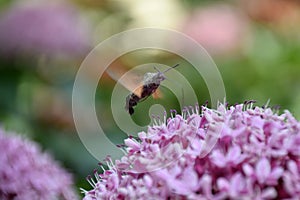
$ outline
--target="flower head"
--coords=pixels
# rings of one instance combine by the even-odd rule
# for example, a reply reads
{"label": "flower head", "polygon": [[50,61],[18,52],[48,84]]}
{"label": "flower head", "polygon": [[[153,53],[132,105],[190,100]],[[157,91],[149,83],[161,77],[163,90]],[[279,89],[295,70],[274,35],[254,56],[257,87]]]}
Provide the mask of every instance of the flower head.
{"label": "flower head", "polygon": [[47,200],[58,199],[71,200],[76,199],[77,196],[72,187],[73,182],[71,175],[64,170],[56,161],[54,161],[50,155],[46,153],[42,153],[38,145],[28,140],[13,134],[5,134],[1,128],[0,130],[0,199],[9,200],[9,199],[20,200],[25,200],[42,199]]}
{"label": "flower head", "polygon": [[43,1],[42,3],[33,2],[25,4],[17,4],[10,7],[7,11],[3,13],[0,22],[0,41],[1,45],[0,52],[7,54],[26,53],[30,52],[33,53],[44,54],[48,56],[52,56],[65,55],[70,56],[79,55],[86,52],[88,47],[88,34],[85,27],[79,22],[79,16],[77,10],[72,6],[66,3],[51,2],[51,3]]}
{"label": "flower head", "polygon": [[114,162],[108,157],[106,161],[108,169],[102,167],[103,173],[94,172],[95,178],[88,177],[88,180],[93,187],[90,191],[82,190],[85,195],[84,200],[113,199],[211,199],[219,200],[224,199],[269,199],[296,198],[300,196],[300,150],[299,146],[300,136],[300,123],[287,111],[280,115],[275,112],[270,108],[254,107],[252,100],[243,104],[227,107],[221,104],[215,109],[210,109],[204,106],[200,110],[198,106],[194,108],[184,109],[182,115],[177,114],[166,120],[149,128],[147,132],[140,132],[137,138],[131,137],[125,140],[124,150],[125,154],[121,159]]}

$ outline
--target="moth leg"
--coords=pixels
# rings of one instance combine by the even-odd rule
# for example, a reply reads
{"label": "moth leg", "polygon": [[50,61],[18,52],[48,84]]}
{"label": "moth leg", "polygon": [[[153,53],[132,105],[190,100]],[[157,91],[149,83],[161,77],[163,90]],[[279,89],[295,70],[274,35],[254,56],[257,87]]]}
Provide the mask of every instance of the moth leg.
{"label": "moth leg", "polygon": [[139,99],[138,103],[139,101],[139,103],[144,101],[150,96],[146,96],[146,97]]}

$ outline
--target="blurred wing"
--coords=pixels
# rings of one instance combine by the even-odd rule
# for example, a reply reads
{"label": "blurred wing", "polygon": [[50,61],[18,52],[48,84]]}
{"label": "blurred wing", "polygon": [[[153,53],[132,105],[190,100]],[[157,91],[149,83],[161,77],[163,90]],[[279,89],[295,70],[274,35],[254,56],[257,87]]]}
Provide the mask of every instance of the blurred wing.
{"label": "blurred wing", "polygon": [[158,88],[152,95],[152,96],[154,99],[158,99],[163,97],[163,95],[160,89]]}
{"label": "blurred wing", "polygon": [[[125,70],[119,69],[117,70],[113,68],[110,68],[106,70],[106,71],[109,76],[117,82],[118,82],[131,92],[138,96],[139,97],[141,97],[142,92],[143,88],[143,83],[142,76],[139,76],[133,72],[126,72]],[[125,72],[126,74],[125,76]]]}
{"label": "blurred wing", "polygon": [[141,98],[143,90],[143,85],[142,85],[138,87],[131,92],[133,93],[139,97],[140,98]]}

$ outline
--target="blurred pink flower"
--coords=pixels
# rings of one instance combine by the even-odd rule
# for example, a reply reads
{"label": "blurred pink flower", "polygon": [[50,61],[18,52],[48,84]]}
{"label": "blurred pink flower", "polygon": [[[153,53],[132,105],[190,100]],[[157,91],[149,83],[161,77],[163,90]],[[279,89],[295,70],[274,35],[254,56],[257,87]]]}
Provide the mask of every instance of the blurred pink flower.
{"label": "blurred pink flower", "polygon": [[182,27],[182,31],[194,39],[198,42],[210,53],[219,55],[237,51],[243,44],[249,35],[249,28],[248,23],[245,17],[236,9],[232,7],[225,5],[213,5],[215,6],[204,7],[199,9],[192,13],[184,23]]}
{"label": "blurred pink flower", "polygon": [[30,1],[22,4],[15,4],[3,13],[0,22],[0,41],[1,45],[0,50],[4,55],[23,53],[28,53],[45,54],[49,56],[56,56],[60,55],[75,56],[84,53],[88,50],[88,32],[87,27],[80,23],[78,11],[72,5],[65,3],[43,1],[39,3]]}
{"label": "blurred pink flower", "polygon": [[[120,160],[112,161],[110,157],[105,160],[109,169],[105,169],[100,163],[103,173],[99,175],[96,169],[94,173],[95,179],[90,176],[87,179],[93,188],[89,191],[82,189],[85,196],[83,200],[118,199],[209,199],[215,200],[230,199],[297,199],[300,195],[300,123],[287,111],[279,115],[270,108],[253,107],[253,103],[249,101],[243,104],[227,107],[221,104],[216,109],[209,109],[203,106],[200,111],[198,106],[183,110],[182,115],[174,115],[173,110],[171,119],[165,119],[148,129],[147,133],[140,132],[137,138],[131,137],[125,140],[123,148],[125,154]],[[214,136],[218,138],[206,155],[202,153],[206,151],[207,138]],[[214,135],[207,136],[210,131],[214,131]]]}
{"label": "blurred pink flower", "polygon": [[54,161],[50,155],[42,152],[39,146],[31,141],[14,134],[7,134],[0,128],[0,199],[7,200],[32,200],[36,199],[51,200],[55,199],[72,200],[77,199],[77,196],[72,187],[73,182],[71,175],[64,170],[56,161]]}

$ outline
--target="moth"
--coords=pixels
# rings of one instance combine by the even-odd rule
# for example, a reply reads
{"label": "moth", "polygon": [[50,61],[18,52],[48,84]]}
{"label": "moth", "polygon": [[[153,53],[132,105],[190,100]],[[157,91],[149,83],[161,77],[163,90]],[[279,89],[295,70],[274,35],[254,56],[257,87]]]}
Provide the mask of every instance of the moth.
{"label": "moth", "polygon": [[[163,80],[164,81],[166,78],[165,73],[172,69],[176,68],[180,64],[177,64],[172,67],[166,70],[161,72],[158,68],[154,67],[154,68],[157,72],[153,73],[149,72],[144,74],[144,76],[142,81],[137,87],[135,83],[135,85],[134,89],[132,89],[133,87],[128,85],[134,85],[129,83],[131,81],[127,81],[127,83],[122,83],[125,87],[130,89],[131,93],[126,97],[125,102],[125,108],[127,112],[131,115],[134,113],[134,107],[139,103],[147,99],[149,96],[154,95]],[[116,76],[110,72],[108,72],[110,76],[116,80],[117,81],[119,81],[114,78]]]}

